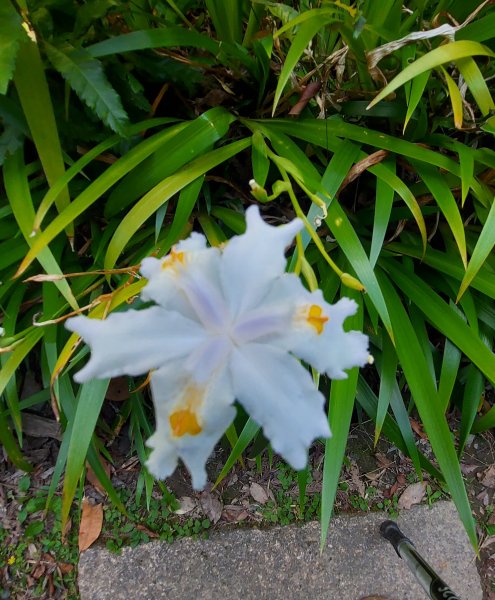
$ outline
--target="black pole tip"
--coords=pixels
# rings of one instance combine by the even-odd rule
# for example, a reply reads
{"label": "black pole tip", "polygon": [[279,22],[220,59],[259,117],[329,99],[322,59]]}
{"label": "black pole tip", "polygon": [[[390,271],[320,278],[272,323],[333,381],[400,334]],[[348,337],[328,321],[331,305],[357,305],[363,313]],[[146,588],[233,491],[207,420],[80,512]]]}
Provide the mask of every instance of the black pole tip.
{"label": "black pole tip", "polygon": [[390,542],[396,551],[399,556],[400,556],[398,547],[401,542],[406,541],[412,545],[412,542],[402,533],[397,524],[397,523],[391,520],[387,520],[382,522],[380,526],[380,533],[386,540]]}

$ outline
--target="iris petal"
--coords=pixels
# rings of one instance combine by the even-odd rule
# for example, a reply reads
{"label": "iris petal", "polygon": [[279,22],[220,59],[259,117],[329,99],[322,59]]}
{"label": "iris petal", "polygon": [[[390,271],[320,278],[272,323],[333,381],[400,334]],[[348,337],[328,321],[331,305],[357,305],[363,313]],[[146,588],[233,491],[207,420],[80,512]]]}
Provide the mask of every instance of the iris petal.
{"label": "iris petal", "polygon": [[293,240],[296,234],[303,226],[300,220],[296,219],[285,225],[273,227],[265,223],[260,216],[258,207],[250,206],[246,212],[247,230],[244,234],[231,239],[226,246],[221,257],[220,274],[223,294],[234,318],[247,311],[256,308],[263,299],[267,292],[271,283],[285,271],[286,261],[284,254],[286,248]]}
{"label": "iris petal", "polygon": [[[190,375],[182,367],[181,363],[176,362],[154,372],[151,378],[151,386],[156,418],[156,431],[146,443],[153,450],[148,459],[147,466],[151,473],[159,478],[164,478],[172,474],[176,467],[178,458],[183,460],[191,474],[194,489],[202,489],[206,483],[207,477],[205,466],[207,460],[220,438],[235,416],[235,410],[231,405],[234,399],[228,373],[225,369],[216,372],[204,386],[196,386]],[[171,426],[170,416],[185,408],[194,411],[200,430],[197,434],[174,435]],[[194,397],[189,404],[191,392],[192,388]]]}
{"label": "iris petal", "polygon": [[308,449],[313,440],[319,437],[330,437],[330,432],[328,422],[323,408],[324,399],[321,393],[317,390],[309,373],[297,360],[281,350],[264,344],[252,343],[243,346],[233,351],[231,361],[232,383],[236,397],[249,413],[263,428],[265,436],[270,439],[273,449],[281,454],[293,468],[300,470],[306,466]]}
{"label": "iris petal", "polygon": [[162,366],[171,360],[187,356],[206,339],[206,332],[199,324],[176,313],[164,310],[160,307],[151,307],[140,311],[132,310],[110,314],[105,320],[101,320],[80,316],[66,320],[66,327],[71,331],[78,333],[91,348],[91,358],[85,367],[75,375],[75,381],[82,382],[94,378],[104,378],[122,375],[139,375]]}

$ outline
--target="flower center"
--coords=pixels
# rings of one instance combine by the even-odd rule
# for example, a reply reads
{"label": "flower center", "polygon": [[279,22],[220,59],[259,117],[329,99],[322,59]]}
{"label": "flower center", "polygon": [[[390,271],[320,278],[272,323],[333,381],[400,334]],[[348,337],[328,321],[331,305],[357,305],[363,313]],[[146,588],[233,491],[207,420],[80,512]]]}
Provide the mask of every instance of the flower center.
{"label": "flower center", "polygon": [[186,434],[195,435],[201,433],[202,429],[199,424],[195,413],[189,408],[184,409],[173,412],[169,417],[170,426],[175,437],[181,437]]}
{"label": "flower center", "polygon": [[171,251],[162,264],[162,269],[172,268],[176,268],[180,265],[184,265],[185,259],[185,252],[177,252],[173,246]]}
{"label": "flower center", "polygon": [[308,315],[307,313],[306,319],[309,324],[314,327],[319,336],[323,331],[325,323],[330,319],[323,314],[323,309],[318,305],[314,304],[309,307]]}

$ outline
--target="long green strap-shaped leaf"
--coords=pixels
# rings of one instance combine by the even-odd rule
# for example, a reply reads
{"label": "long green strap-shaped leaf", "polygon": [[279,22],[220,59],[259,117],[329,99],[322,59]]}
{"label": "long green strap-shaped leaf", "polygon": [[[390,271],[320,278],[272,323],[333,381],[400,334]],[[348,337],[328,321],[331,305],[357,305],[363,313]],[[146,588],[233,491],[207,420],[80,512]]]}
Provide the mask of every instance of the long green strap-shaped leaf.
{"label": "long green strap-shaped leaf", "polygon": [[[328,15],[328,10],[324,12],[320,10],[315,10],[313,17],[308,15],[309,11],[305,11],[305,19],[291,43],[289,51],[286,57],[280,74],[278,78],[277,86],[275,92],[272,112],[272,116],[274,115],[279,101],[285,86],[305,49],[307,48],[310,42],[317,32],[329,23],[335,21],[337,9],[332,9]],[[292,22],[289,22],[285,27],[290,28]]]}
{"label": "long green strap-shaped leaf", "polygon": [[214,54],[219,50],[219,43],[212,39],[193,30],[188,30],[182,27],[171,26],[171,27],[137,31],[111,38],[87,47],[86,49],[91,56],[95,58],[121,53],[160,47],[175,47],[186,46],[200,48]]}
{"label": "long green strap-shaped leaf", "polygon": [[[49,185],[51,185],[64,174],[65,168],[53,107],[37,42],[29,40],[21,44],[17,57],[14,81],[24,114],[45,173]],[[59,212],[69,205],[70,201],[68,187],[63,187],[55,202]],[[73,223],[67,223],[67,233],[69,238],[73,238],[74,230]]]}
{"label": "long green strap-shaped leaf", "polygon": [[454,310],[419,277],[413,273],[404,271],[395,261],[384,261],[383,266],[389,273],[394,282],[423,313],[428,321],[458,346],[461,350],[483,373],[491,382],[495,383],[495,356],[465,322],[461,316]]}
{"label": "long green strap-shaped leaf", "polygon": [[[377,177],[376,186],[376,193],[374,211],[374,217],[372,234],[371,247],[369,256],[370,264],[374,268],[382,248],[389,222],[394,198],[394,187],[381,177]],[[383,165],[391,174],[395,175],[395,160],[387,160],[387,164]]]}
{"label": "long green strap-shaped leaf", "polygon": [[[391,416],[387,414],[384,421],[383,428],[383,432],[391,442],[401,450],[404,454],[409,454],[414,443],[414,439],[411,435],[411,445],[408,445],[403,438],[405,427],[397,424]],[[376,419],[378,400],[376,396],[361,373],[358,378],[357,395],[357,401],[368,415],[372,419]],[[446,480],[440,471],[420,452],[416,448],[416,453],[418,457],[417,462],[421,468],[416,470],[424,469],[429,473],[437,480],[442,482]],[[405,418],[409,424],[409,417],[399,392],[396,404],[402,404],[402,410],[405,414]],[[392,395],[392,403],[393,399],[396,394]],[[410,455],[415,456],[411,453]]]}
{"label": "long green strap-shaped leaf", "polygon": [[[40,226],[42,221],[60,192],[75,177],[89,164],[97,157],[122,140],[121,135],[115,135],[107,138],[103,141],[87,152],[67,169],[62,177],[53,184],[46,193],[39,205],[35,217],[33,229],[37,231]],[[129,126],[127,132],[129,136],[137,134],[145,130],[158,126],[176,122],[177,120],[173,118],[162,118],[160,119],[151,119]]]}
{"label": "long green strap-shaped leaf", "polygon": [[464,224],[460,212],[453,194],[442,175],[437,169],[426,164],[415,161],[414,165],[420,177],[432,194],[435,200],[446,219],[449,225],[457,245],[463,264],[467,266],[467,254]]}
{"label": "long green strap-shaped leaf", "polygon": [[469,538],[474,548],[478,547],[475,524],[473,519],[456,452],[448,425],[433,382],[428,373],[428,366],[424,357],[413,327],[407,313],[402,304],[396,291],[386,276],[380,273],[380,284],[386,298],[395,336],[395,344],[400,363],[426,431],[433,450],[438,461]]}
{"label": "long green strap-shaped leaf", "polygon": [[242,0],[231,0],[227,3],[222,0],[205,0],[209,16],[212,20],[219,40],[230,43],[241,43],[242,39]]}
{"label": "long green strap-shaped leaf", "polygon": [[[334,380],[331,384],[329,410],[328,416],[332,436],[325,441],[325,455],[323,473],[321,509],[321,532],[320,549],[324,549],[335,499],[346,446],[355,401],[359,369],[355,368],[348,371],[348,379],[340,380]],[[363,311],[362,298],[353,289],[351,293],[346,289],[346,295],[350,295],[358,302],[359,308],[356,315],[346,318],[346,329],[362,330],[363,324]]]}
{"label": "long green strap-shaped leaf", "polygon": [[215,488],[222,481],[240,457],[243,452],[261,429],[259,425],[251,418],[249,418],[240,434],[236,443],[225,463],[219,475],[218,476],[214,486]]}
{"label": "long green strap-shaped leaf", "polygon": [[495,110],[495,104],[489,90],[484,77],[474,59],[470,57],[457,60],[456,65],[464,79],[476,102],[483,116],[489,115],[490,111]]}
{"label": "long green strap-shaped leaf", "polygon": [[[16,221],[28,245],[32,246],[37,239],[31,236],[32,226],[34,219],[34,209],[23,157],[23,150],[20,149],[12,155],[6,158],[3,169],[4,183],[10,205]],[[38,255],[38,259],[46,273],[62,275],[62,271],[54,256],[49,248],[43,248]],[[77,310],[78,304],[66,279],[62,279],[54,282],[61,293],[73,309]]]}
{"label": "long green strap-shaped leaf", "polygon": [[495,57],[495,54],[487,47],[477,42],[465,40],[448,43],[429,52],[407,67],[388,84],[373,100],[367,107],[370,108],[379,102],[391,93],[407,82],[421,74],[446,63],[454,62],[458,59],[475,56],[486,56]]}
{"label": "long green strap-shaped leaf", "polygon": [[[32,246],[20,266],[17,275],[22,274],[29,265],[44,247],[48,245],[64,228],[94,203],[113,185],[169,140],[172,136],[183,128],[183,124],[178,124],[145,140],[128,152],[113,164],[74,199],[69,206],[50,223],[34,240]],[[211,109],[199,117],[196,121],[205,121],[210,128],[215,129],[215,116],[222,112],[227,112],[222,109]],[[223,119],[220,114],[219,118],[223,124]]]}
{"label": "long green strap-shaped leaf", "polygon": [[24,471],[29,472],[33,470],[33,466],[25,460],[13,434],[12,433],[8,425],[7,419],[3,411],[3,407],[0,402],[0,442],[5,450],[9,458],[16,467]]}
{"label": "long green strap-shaped leaf", "polygon": [[[445,274],[450,276],[460,282],[465,275],[465,271],[461,262],[451,253],[442,252],[428,248],[426,253],[424,254],[419,246],[393,242],[387,246],[387,249],[402,255],[411,256],[423,261],[427,265]],[[471,283],[471,287],[481,292],[490,298],[495,299],[495,279],[490,271],[489,272],[483,265],[474,278]]]}
{"label": "long green strap-shaped leaf", "polygon": [[68,449],[66,470],[63,489],[61,519],[63,528],[68,518],[70,509],[83,468],[94,431],[108,386],[109,380],[92,380],[81,385],[77,400],[77,405],[71,432],[71,436]]}
{"label": "long green strap-shaped leaf", "polygon": [[495,198],[491,206],[487,218],[479,235],[465,274],[461,283],[457,297],[458,302],[479,271],[485,261],[495,246]]}
{"label": "long green strap-shaped leaf", "polygon": [[162,205],[166,202],[175,194],[208,171],[250,146],[252,138],[248,137],[212,151],[186,165],[175,174],[167,178],[147,193],[127,214],[117,228],[109,244],[104,261],[104,269],[112,269],[120,254],[131,238],[143,223]]}
{"label": "long green strap-shaped leaf", "polygon": [[397,355],[393,344],[385,331],[382,336],[382,358],[380,362],[380,382],[377,411],[375,426],[375,430],[374,445],[376,445],[380,436],[383,425],[392,397],[396,385],[397,365]]}

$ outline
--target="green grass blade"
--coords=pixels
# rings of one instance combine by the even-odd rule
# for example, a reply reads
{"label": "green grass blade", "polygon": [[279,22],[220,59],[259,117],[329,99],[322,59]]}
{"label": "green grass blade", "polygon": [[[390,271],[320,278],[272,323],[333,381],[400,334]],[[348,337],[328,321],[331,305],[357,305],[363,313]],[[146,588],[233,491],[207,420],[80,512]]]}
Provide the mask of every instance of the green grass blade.
{"label": "green grass blade", "polygon": [[455,199],[450,189],[441,173],[435,168],[423,163],[414,162],[414,165],[420,177],[431,192],[451,229],[453,235],[458,247],[460,255],[464,265],[467,266],[467,254],[465,234],[463,221]]}
{"label": "green grass blade", "polygon": [[455,344],[446,338],[445,341],[439,380],[438,389],[439,400],[445,414],[448,407],[457,379],[462,354]]}
{"label": "green grass blade", "polygon": [[87,454],[108,386],[109,380],[92,380],[81,385],[77,400],[76,410],[68,449],[66,470],[64,479],[61,518],[63,528],[68,518],[71,505],[76,492],[77,486],[82,473]]}
{"label": "green grass blade", "polygon": [[[378,400],[376,396],[367,383],[361,374],[358,379],[357,394],[356,398],[358,402],[371,419],[376,420]],[[409,454],[409,449],[404,440],[402,433],[403,429],[398,426],[394,419],[387,415],[384,422],[382,432],[391,442],[405,454]],[[421,453],[416,449],[416,453],[420,467],[418,470],[419,474],[423,468],[437,480],[443,482],[444,478],[441,472]],[[408,414],[400,394],[397,388],[397,394],[394,393],[392,398],[396,397],[401,405],[408,424],[409,422]],[[409,423],[409,430],[411,431],[412,445],[415,449],[415,443]]]}
{"label": "green grass blade", "polygon": [[413,79],[410,92],[407,103],[407,110],[403,128],[403,133],[406,131],[408,123],[421,100],[430,76],[431,70],[427,70],[422,73]]}
{"label": "green grass blade", "polygon": [[32,246],[19,268],[18,275],[22,273],[37,256],[61,231],[101,197],[108,189],[143,161],[170,138],[170,132],[166,130],[158,133],[142,142],[124,155],[107,169],[75,198],[71,204],[48,225],[33,241]]}
{"label": "green grass blade", "polygon": [[175,194],[211,169],[224,162],[236,154],[250,146],[251,138],[240,140],[212,151],[186,165],[179,171],[156,186],[141,199],[127,214],[117,228],[109,244],[104,261],[104,269],[112,269],[120,254],[131,238],[143,223],[161,206]]}
{"label": "green grass blade", "polygon": [[389,337],[385,332],[382,336],[382,341],[383,353],[380,362],[380,382],[377,411],[375,425],[375,430],[374,445],[376,445],[380,436],[383,425],[391,400],[393,391],[396,385],[397,357],[394,346]]}
{"label": "green grass blade", "polygon": [[231,0],[227,3],[222,0],[205,0],[209,16],[212,20],[219,40],[233,44],[242,42],[242,10],[244,2],[241,0]]}
{"label": "green grass blade", "polygon": [[473,41],[464,40],[449,43],[441,46],[429,52],[407,67],[388,84],[373,100],[367,107],[370,108],[379,102],[391,93],[407,82],[427,71],[440,66],[463,58],[475,56],[484,56],[495,57],[495,54],[487,47],[477,42]]}
{"label": "green grass blade", "polygon": [[[377,173],[376,190],[376,194],[373,227],[370,254],[370,265],[374,268],[377,260],[382,248],[390,218],[395,193],[393,188],[381,177]],[[395,174],[395,162],[388,160],[386,167],[390,172]]]}
{"label": "green grass blade", "polygon": [[[21,148],[18,151],[6,159],[3,167],[4,185],[11,208],[18,225],[28,245],[32,246],[35,242],[36,238],[31,235],[34,218],[34,209]],[[62,275],[62,270],[49,248],[43,248],[38,255],[38,260],[47,273]],[[78,310],[78,304],[67,281],[64,279],[53,282],[74,310]]]}
{"label": "green grass blade", "polygon": [[478,549],[476,530],[452,438],[439,401],[437,391],[431,378],[428,374],[428,366],[422,353],[420,344],[407,314],[395,290],[386,277],[381,275],[380,282],[386,298],[394,330],[397,354],[432,447],[448,486],[452,497],[473,547]]}
{"label": "green grass blade", "polygon": [[489,115],[490,111],[495,110],[495,104],[485,81],[484,77],[475,61],[470,56],[456,61],[456,65],[464,79],[476,102],[483,116]]}
{"label": "green grass blade", "polygon": [[2,408],[0,412],[0,441],[8,457],[17,468],[29,472],[33,470],[33,466],[25,460],[19,447],[8,425],[7,419],[0,401],[0,408]]}
{"label": "green grass blade", "polygon": [[440,70],[446,80],[448,89],[453,111],[454,120],[454,124],[456,128],[461,129],[463,122],[463,99],[459,89],[457,85],[453,79],[447,71],[442,67],[440,67]]}
{"label": "green grass blade", "polygon": [[[119,134],[106,138],[105,140],[86,152],[82,157],[75,162],[65,171],[64,175],[60,178],[48,189],[37,210],[33,227],[34,232],[38,230],[49,209],[62,189],[70,183],[88,165],[99,156],[114,146],[121,142],[122,138]],[[160,119],[151,119],[129,126],[126,133],[130,136],[135,135],[145,130],[162,125],[176,122],[176,119],[170,118],[164,118]]]}
{"label": "green grass blade", "polygon": [[249,418],[239,436],[237,442],[232,450],[223,467],[215,482],[214,487],[218,486],[232,468],[237,461],[240,460],[241,455],[260,430],[260,427],[253,419]]}
{"label": "green grass blade", "polygon": [[[348,371],[348,379],[342,380],[333,380],[331,384],[329,410],[329,422],[332,436],[325,441],[325,455],[323,471],[321,510],[321,528],[320,549],[323,549],[325,545],[332,513],[347,442],[350,425],[355,402],[359,369],[355,368]],[[352,295],[360,307],[356,315],[346,319],[346,328],[362,330],[363,324],[362,298],[356,293],[349,294],[346,289],[346,295]]]}
{"label": "green grass blade", "polygon": [[[464,276],[465,272],[464,268],[460,260],[456,260],[456,256],[451,253],[442,252],[428,248],[426,254],[423,255],[421,248],[415,245],[397,243],[393,242],[387,246],[388,250],[399,254],[413,257],[423,261],[427,265],[438,271],[455,279],[460,282]],[[481,292],[490,298],[495,299],[495,281],[491,272],[483,266],[471,283],[471,287]]]}
{"label": "green grass blade", "polygon": [[286,85],[302,54],[318,31],[330,23],[337,20],[336,14],[338,11],[337,7],[332,9],[315,9],[305,11],[275,33],[279,36],[286,30],[290,29],[296,25],[302,23],[292,41],[280,74],[278,77],[277,86],[275,92],[272,112],[272,116],[274,115],[281,96]]}
{"label": "green grass blade", "polygon": [[458,302],[474,279],[482,266],[492,251],[495,244],[495,202],[493,200],[489,213],[477,240],[472,255],[461,283],[457,297]]}
{"label": "green grass blade", "polygon": [[[64,174],[65,168],[52,102],[37,42],[29,41],[22,44],[18,53],[14,81],[23,111],[34,143],[49,185],[51,185]],[[59,212],[66,208],[70,202],[68,187],[63,187],[55,202]],[[72,223],[67,223],[67,232],[69,239],[73,237],[74,229]]]}
{"label": "green grass blade", "polygon": [[403,269],[394,261],[388,261],[382,265],[389,273],[394,282],[423,313],[428,321],[452,341],[482,372],[491,382],[495,382],[495,356],[465,322],[461,316],[454,310],[420,278],[411,272],[404,273]]}
{"label": "green grass blade", "polygon": [[86,50],[92,57],[97,58],[110,55],[154,48],[177,47],[185,46],[203,49],[213,54],[217,53],[219,49],[219,43],[207,36],[199,33],[193,30],[189,30],[178,26],[168,26],[170,27],[136,31],[107,39],[87,47]]}
{"label": "green grass blade", "polygon": [[474,365],[470,364],[467,368],[467,375],[462,402],[461,419],[461,423],[459,435],[458,453],[459,457],[462,455],[474,422],[475,421],[485,387],[485,379],[480,371]]}

